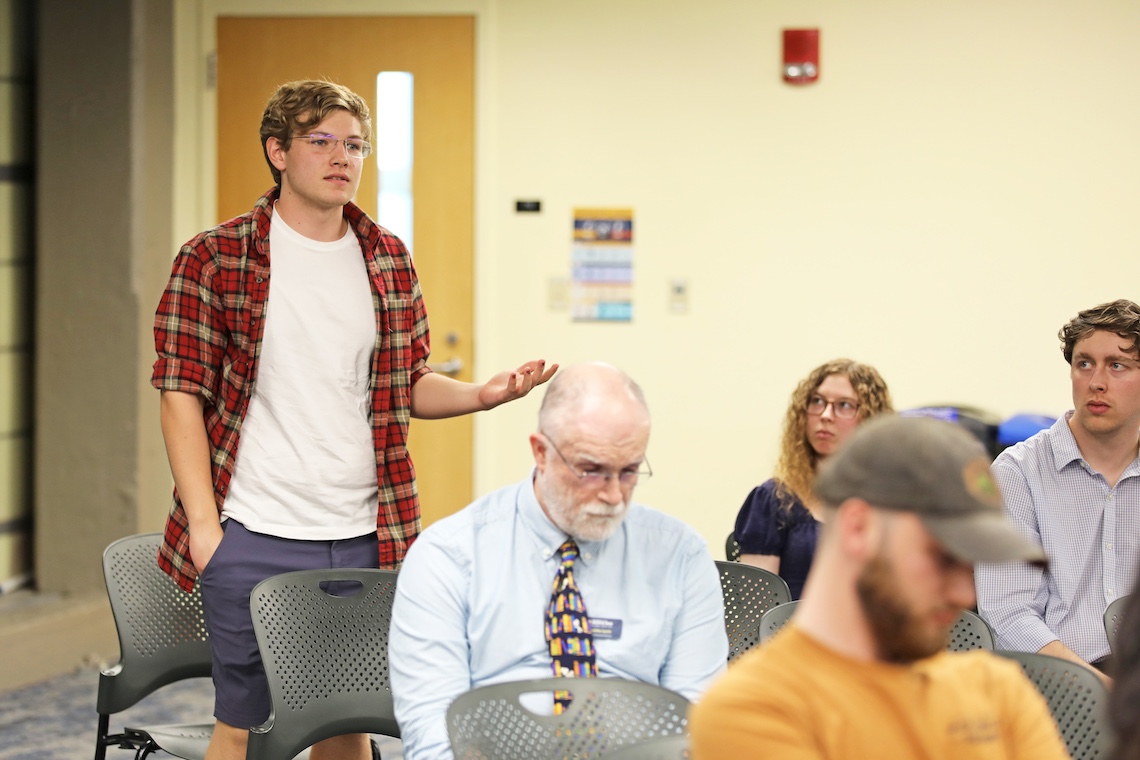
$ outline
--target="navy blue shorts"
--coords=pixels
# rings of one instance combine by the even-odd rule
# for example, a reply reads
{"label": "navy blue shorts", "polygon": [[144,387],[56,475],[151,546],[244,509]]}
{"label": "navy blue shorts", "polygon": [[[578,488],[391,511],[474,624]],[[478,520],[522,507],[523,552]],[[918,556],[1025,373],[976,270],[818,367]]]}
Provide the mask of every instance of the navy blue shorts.
{"label": "navy blue shorts", "polygon": [[200,577],[204,612],[213,660],[212,676],[216,694],[214,715],[219,720],[234,727],[247,729],[268,719],[271,707],[267,680],[256,641],[250,609],[250,593],[259,582],[280,573],[301,570],[333,568],[377,568],[379,563],[378,538],[374,532],[356,538],[331,541],[309,541],[285,539],[252,532],[232,519],[223,523],[223,539]]}

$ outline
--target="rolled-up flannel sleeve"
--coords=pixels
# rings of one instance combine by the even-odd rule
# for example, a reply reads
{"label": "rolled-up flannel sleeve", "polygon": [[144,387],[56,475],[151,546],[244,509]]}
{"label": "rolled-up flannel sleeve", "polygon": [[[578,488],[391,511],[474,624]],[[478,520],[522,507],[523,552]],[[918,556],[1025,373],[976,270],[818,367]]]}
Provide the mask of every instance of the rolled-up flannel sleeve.
{"label": "rolled-up flannel sleeve", "polygon": [[214,288],[214,267],[211,260],[189,243],[180,252],[173,265],[171,276],[157,308],[154,323],[154,338],[157,357],[153,367],[151,383],[155,388],[201,394],[211,400],[217,386],[217,375],[222,364],[226,342],[225,317],[222,302]]}

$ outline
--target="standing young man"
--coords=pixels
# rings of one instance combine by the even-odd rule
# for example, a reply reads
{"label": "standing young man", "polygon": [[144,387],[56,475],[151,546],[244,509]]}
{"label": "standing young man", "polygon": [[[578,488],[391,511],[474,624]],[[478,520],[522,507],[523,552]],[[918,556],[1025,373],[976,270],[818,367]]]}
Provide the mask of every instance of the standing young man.
{"label": "standing young man", "polygon": [[[370,147],[371,119],[365,101],[347,88],[325,81],[297,81],[280,86],[265,108],[260,131],[264,154],[276,183],[250,212],[194,237],[179,253],[156,315],[153,384],[162,391],[161,421],[176,492],[158,562],[187,591],[199,577],[213,655],[217,721],[208,760],[244,758],[248,729],[269,717],[268,689],[249,614],[249,593],[257,582],[284,571],[330,567],[397,567],[419,530],[419,505],[406,441],[410,417],[440,418],[484,410],[525,395],[557,371],[540,360],[498,374],[483,385],[464,383],[430,372],[427,318],[412,261],[401,241],[377,225],[352,203]],[[312,758],[368,758],[367,736],[353,735],[329,739],[314,746]]]}
{"label": "standing young man", "polygon": [[1111,654],[1102,617],[1109,602],[1130,592],[1140,559],[1140,459],[1137,452],[1140,427],[1140,307],[1128,300],[1113,301],[1080,312],[1059,331],[1063,354],[1070,367],[1074,408],[1048,429],[1003,452],[993,464],[1008,514],[1026,536],[1043,547],[1051,562],[1046,570],[1017,563],[979,566],[977,581],[980,612],[994,628],[1001,648],[1049,654],[1106,669]]}

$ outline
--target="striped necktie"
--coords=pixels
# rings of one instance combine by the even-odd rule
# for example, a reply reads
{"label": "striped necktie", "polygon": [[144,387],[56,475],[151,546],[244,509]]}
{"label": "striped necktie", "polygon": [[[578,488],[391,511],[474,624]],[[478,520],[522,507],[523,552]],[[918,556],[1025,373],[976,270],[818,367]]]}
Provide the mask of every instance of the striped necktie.
{"label": "striped necktie", "polygon": [[[578,548],[573,539],[569,539],[559,548],[560,566],[554,579],[551,598],[546,617],[545,634],[552,660],[552,666],[555,677],[593,677],[597,675],[597,669],[593,638],[586,609],[574,577],[574,565],[578,555]],[[561,714],[571,701],[569,691],[554,692],[554,714]]]}

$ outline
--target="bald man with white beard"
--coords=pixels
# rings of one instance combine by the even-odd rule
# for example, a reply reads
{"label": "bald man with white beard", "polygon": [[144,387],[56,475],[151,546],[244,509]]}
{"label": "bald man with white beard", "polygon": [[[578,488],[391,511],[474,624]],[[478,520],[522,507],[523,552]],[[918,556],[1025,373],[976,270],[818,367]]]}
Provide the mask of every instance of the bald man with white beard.
{"label": "bald man with white beard", "polygon": [[[409,551],[399,577],[389,647],[392,687],[407,760],[451,758],[445,711],[454,698],[473,688],[494,683],[564,675],[616,677],[662,685],[695,700],[726,666],[727,648],[719,574],[703,540],[683,522],[631,501],[634,487],[651,473],[646,456],[651,418],[640,387],[617,368],[593,362],[564,369],[550,383],[540,411],[538,428],[529,438],[535,466],[528,478],[485,496],[458,513],[427,528]],[[590,663],[559,667],[546,618],[560,571],[569,561],[581,602]]]}

